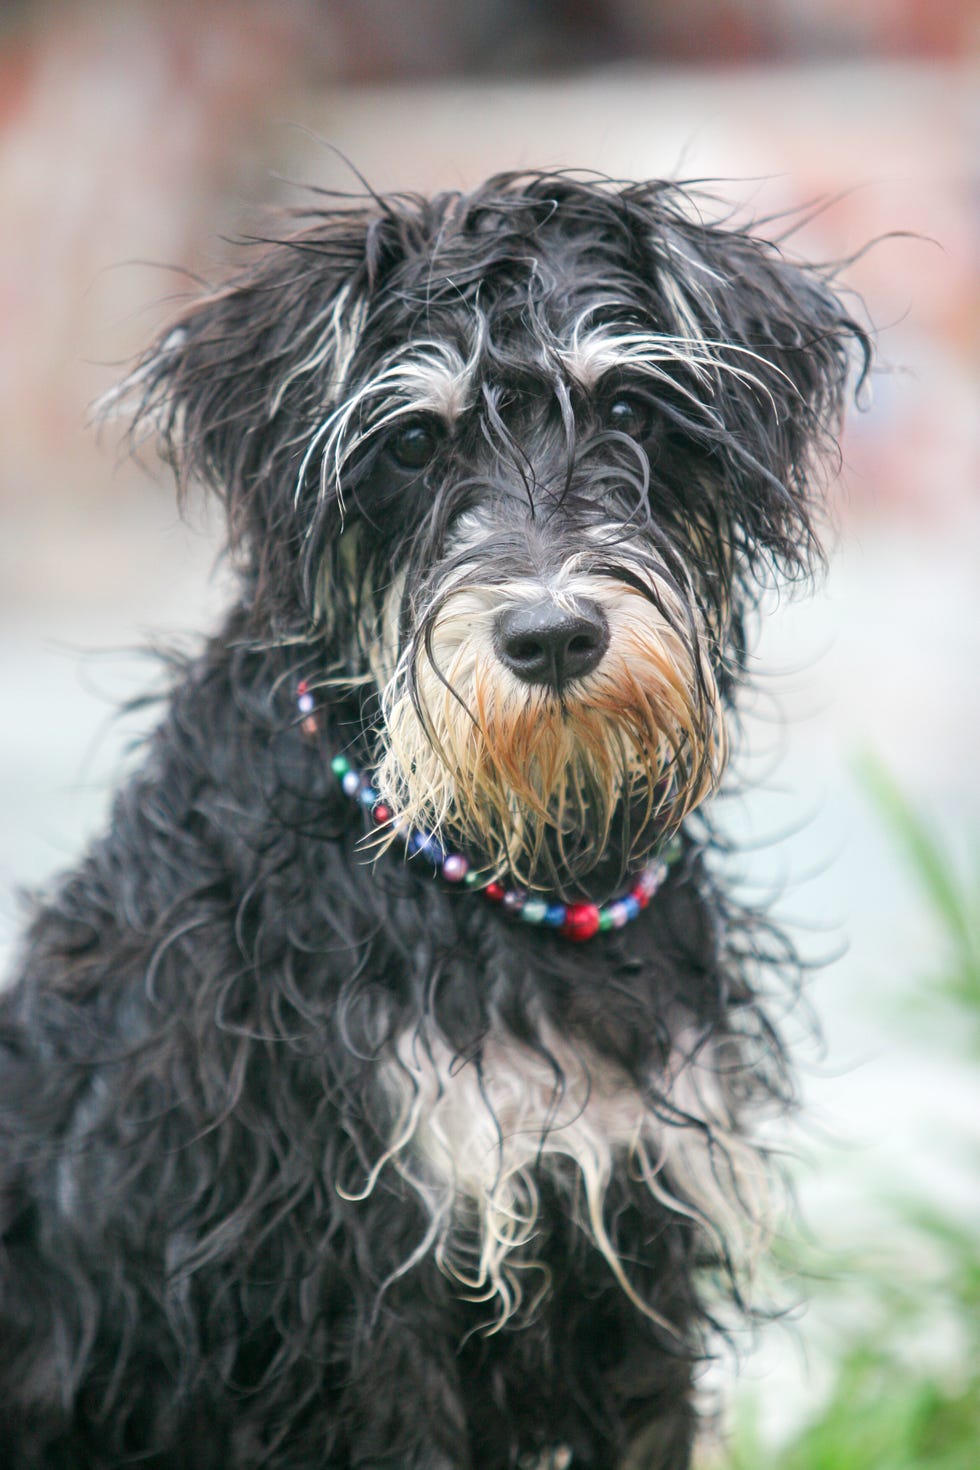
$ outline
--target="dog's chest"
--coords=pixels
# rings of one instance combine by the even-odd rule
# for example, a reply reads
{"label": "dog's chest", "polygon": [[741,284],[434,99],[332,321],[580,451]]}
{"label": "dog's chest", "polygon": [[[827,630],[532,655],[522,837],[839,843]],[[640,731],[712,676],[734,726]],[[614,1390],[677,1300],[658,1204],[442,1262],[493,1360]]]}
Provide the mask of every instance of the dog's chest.
{"label": "dog's chest", "polygon": [[563,1212],[591,1241],[619,1286],[639,1310],[656,1319],[658,1314],[638,1295],[615,1239],[615,1222],[605,1206],[616,1171],[660,1217],[681,1215],[715,1239],[727,1238],[739,1255],[755,1253],[768,1202],[758,1155],[733,1129],[710,1047],[696,1051],[681,1027],[667,1063],[642,1091],[622,1071],[587,1046],[541,1030],[535,1046],[499,1036],[486,1038],[471,1054],[454,1052],[442,1038],[419,1031],[403,1034],[381,1077],[391,1121],[388,1141],[361,1197],[371,1192],[382,1171],[393,1167],[427,1214],[427,1227],[404,1271],[429,1254],[465,1295],[493,1303],[498,1326],[538,1291],[530,1283],[541,1239],[543,1183],[557,1189]]}
{"label": "dog's chest", "polygon": [[535,1049],[509,1041],[490,1039],[474,1057],[456,1057],[443,1042],[424,1044],[416,1036],[403,1038],[391,1079],[401,1096],[400,1127],[410,1132],[409,1150],[423,1173],[465,1199],[485,1203],[511,1193],[528,1174],[567,1159],[576,1165],[588,1188],[608,1181],[615,1156],[635,1146],[643,1135],[648,1116],[644,1101],[623,1075],[588,1050],[551,1037]]}
{"label": "dog's chest", "polygon": [[490,1303],[498,1326],[546,1288],[547,1273],[535,1272],[544,1177],[560,1187],[564,1212],[586,1232],[626,1291],[631,1291],[603,1220],[603,1207],[614,1166],[627,1154],[645,1159],[649,1114],[638,1092],[589,1050],[543,1035],[537,1048],[502,1039],[487,1038],[473,1056],[457,1056],[443,1041],[415,1033],[403,1037],[385,1076],[385,1090],[397,1105],[390,1143],[380,1166],[391,1162],[423,1206],[428,1218],[426,1233],[405,1269],[429,1253],[462,1295]]}

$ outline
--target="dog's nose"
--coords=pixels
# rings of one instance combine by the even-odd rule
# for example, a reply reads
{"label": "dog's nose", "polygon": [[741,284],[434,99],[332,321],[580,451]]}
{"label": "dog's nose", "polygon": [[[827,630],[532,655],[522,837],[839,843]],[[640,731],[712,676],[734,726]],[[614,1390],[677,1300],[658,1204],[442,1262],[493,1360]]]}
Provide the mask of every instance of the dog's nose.
{"label": "dog's nose", "polygon": [[573,610],[560,607],[550,600],[509,608],[500,615],[495,626],[495,643],[498,657],[509,670],[526,683],[551,685],[559,690],[568,680],[584,677],[598,666],[610,641],[606,619],[598,605],[585,599],[576,599]]}

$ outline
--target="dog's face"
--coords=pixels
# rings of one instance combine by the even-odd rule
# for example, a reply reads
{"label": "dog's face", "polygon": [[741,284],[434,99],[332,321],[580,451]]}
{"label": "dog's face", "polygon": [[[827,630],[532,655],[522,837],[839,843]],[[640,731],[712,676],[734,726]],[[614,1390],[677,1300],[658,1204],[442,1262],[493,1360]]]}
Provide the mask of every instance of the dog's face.
{"label": "dog's face", "polygon": [[380,200],[375,208],[331,211],[270,251],[250,274],[194,309],[136,374],[142,416],[159,414],[178,467],[211,481],[225,496],[261,632],[316,628],[328,675],[367,690],[364,719],[381,793],[405,822],[442,832],[529,886],[592,894],[661,842],[718,784],[726,757],[725,713],[744,658],[744,612],[772,570],[805,571],[815,552],[808,490],[814,448],[835,425],[847,379],[850,344],[865,342],[820,275],[786,264],[772,246],[698,220],[684,191],[662,184],[615,187],[546,175],[497,178],[471,196]]}

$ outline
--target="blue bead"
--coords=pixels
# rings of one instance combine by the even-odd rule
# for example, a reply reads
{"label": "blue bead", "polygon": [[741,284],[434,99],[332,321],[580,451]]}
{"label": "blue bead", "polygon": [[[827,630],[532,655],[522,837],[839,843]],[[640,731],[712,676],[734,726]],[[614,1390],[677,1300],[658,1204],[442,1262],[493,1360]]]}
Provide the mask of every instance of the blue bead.
{"label": "blue bead", "polygon": [[635,919],[641,911],[641,906],[634,896],[630,895],[626,895],[620,902],[629,920]]}
{"label": "blue bead", "polygon": [[407,845],[410,853],[416,853],[420,854],[433,864],[441,866],[445,859],[446,854],[439,843],[432,835],[423,831],[413,831],[409,838]]}
{"label": "blue bead", "polygon": [[565,921],[567,914],[567,907],[563,904],[552,904],[546,906],[545,914],[542,920],[543,924],[550,927],[559,928]]}
{"label": "blue bead", "polygon": [[379,796],[378,791],[369,784],[361,789],[358,795],[358,799],[364,807],[372,808],[377,803]]}

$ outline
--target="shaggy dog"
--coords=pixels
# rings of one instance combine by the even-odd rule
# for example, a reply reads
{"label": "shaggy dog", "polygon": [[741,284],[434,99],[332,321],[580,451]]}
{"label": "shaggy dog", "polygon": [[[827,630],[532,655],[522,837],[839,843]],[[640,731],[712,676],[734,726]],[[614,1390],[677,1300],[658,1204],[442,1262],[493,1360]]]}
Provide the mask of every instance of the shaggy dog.
{"label": "shaggy dog", "polygon": [[791,1100],[784,1052],[763,998],[792,956],[775,931],[725,893],[703,805],[721,783],[751,614],[774,575],[804,575],[817,559],[811,486],[816,452],[833,440],[853,356],[867,364],[867,340],[822,272],[790,264],[776,246],[704,218],[683,187],[531,174],[499,176],[469,195],[328,199],[220,291],[192,304],[119,390],[141,436],[156,435],[182,481],[210,485],[225,503],[239,597],[202,654],[174,666],[168,705],[138,774],[117,795],[108,832],[38,908],[0,1018],[0,1442],[5,1470],[327,1470],[500,1470],[536,1466],[684,1470],[697,1426],[696,1371],[743,1297],[743,1272],[767,1226],[766,1153],[752,1138],[760,1111]]}

